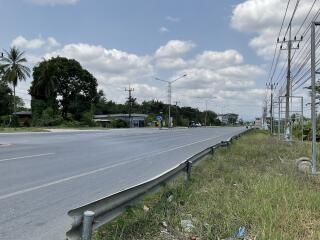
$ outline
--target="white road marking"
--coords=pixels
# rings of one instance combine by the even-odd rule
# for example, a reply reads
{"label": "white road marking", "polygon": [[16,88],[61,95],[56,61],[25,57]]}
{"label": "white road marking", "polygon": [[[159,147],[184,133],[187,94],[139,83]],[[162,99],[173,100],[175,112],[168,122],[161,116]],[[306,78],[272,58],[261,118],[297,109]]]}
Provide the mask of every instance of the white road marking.
{"label": "white road marking", "polygon": [[66,182],[83,177],[87,176],[104,171],[108,169],[131,163],[138,161],[147,157],[159,155],[168,152],[184,148],[193,145],[211,140],[221,137],[226,135],[221,135],[211,138],[209,138],[191,143],[180,146],[175,147],[167,150],[157,152],[153,154],[145,155],[145,156],[134,159],[128,160],[104,167],[94,170],[75,175],[47,183],[33,187],[21,190],[11,193],[0,196],[0,200],[4,200],[5,199],[34,191],[45,188],[62,183]]}
{"label": "white road marking", "polygon": [[37,157],[52,155],[56,154],[54,153],[46,153],[42,154],[34,155],[25,156],[10,158],[4,159],[0,159],[0,162],[4,162],[14,160],[23,159]]}

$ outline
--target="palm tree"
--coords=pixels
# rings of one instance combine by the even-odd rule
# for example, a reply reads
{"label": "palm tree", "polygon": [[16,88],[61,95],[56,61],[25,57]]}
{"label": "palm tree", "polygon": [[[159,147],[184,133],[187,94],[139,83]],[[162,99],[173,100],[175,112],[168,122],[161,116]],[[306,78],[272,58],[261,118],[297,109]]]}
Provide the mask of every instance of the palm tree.
{"label": "palm tree", "polygon": [[26,66],[23,64],[27,62],[27,59],[23,56],[24,52],[16,48],[16,47],[12,47],[9,51],[5,51],[5,55],[0,61],[0,70],[2,70],[4,74],[3,76],[3,80],[7,81],[7,82],[12,84],[13,88],[14,96],[13,100],[14,106],[14,113],[16,110],[16,99],[15,89],[18,83],[18,81],[24,80],[28,77],[30,77],[30,69]]}

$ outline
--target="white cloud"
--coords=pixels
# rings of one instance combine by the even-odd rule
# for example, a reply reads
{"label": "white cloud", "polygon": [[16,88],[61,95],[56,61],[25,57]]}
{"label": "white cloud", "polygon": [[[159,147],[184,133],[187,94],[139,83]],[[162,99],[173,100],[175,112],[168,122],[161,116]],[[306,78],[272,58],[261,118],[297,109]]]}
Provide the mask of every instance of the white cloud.
{"label": "white cloud", "polygon": [[[269,60],[273,55],[274,47],[276,42],[283,18],[287,4],[287,1],[277,0],[247,0],[235,6],[230,22],[231,26],[239,31],[256,34],[250,41],[249,46],[256,50],[257,55]],[[292,29],[293,36],[295,35],[315,0],[305,0],[300,2],[299,6],[294,19]],[[286,20],[280,37],[283,37],[288,25],[288,22],[291,17],[296,1],[291,1],[288,11]],[[299,36],[302,34],[305,28],[320,6],[317,2],[311,13],[308,20],[304,26],[302,31],[300,31]],[[303,47],[304,42],[302,42]]]}
{"label": "white cloud", "polygon": [[180,18],[170,16],[166,16],[165,20],[172,22],[179,22],[180,20]]}
{"label": "white cloud", "polygon": [[188,52],[196,46],[193,42],[189,41],[174,40],[170,40],[166,45],[162,46],[156,51],[155,56],[159,58],[162,57],[173,57],[180,56]]}
{"label": "white cloud", "polygon": [[58,41],[52,37],[50,37],[46,39],[44,39],[41,37],[36,38],[32,39],[29,40],[22,36],[18,36],[18,37],[14,39],[11,43],[11,46],[15,46],[19,48],[28,49],[39,49],[45,47],[46,47],[49,49],[55,48],[60,46],[60,43],[56,42]]}
{"label": "white cloud", "polygon": [[41,38],[37,38],[29,40],[28,40],[22,36],[19,36],[13,40],[11,44],[11,46],[15,46],[19,48],[32,49],[37,49],[43,47],[43,46],[45,43],[45,41]]}
{"label": "white cloud", "polygon": [[158,58],[160,59],[156,59],[155,64],[156,67],[162,69],[179,69],[187,66],[189,64],[182,58]]}
{"label": "white cloud", "polygon": [[52,37],[48,37],[47,41],[49,49],[50,48],[55,48],[60,46],[61,45],[56,39]]}
{"label": "white cloud", "polygon": [[227,50],[222,52],[212,51],[205,51],[201,54],[196,57],[193,63],[195,66],[200,67],[215,69],[231,65],[237,65],[242,63],[243,61],[243,57],[238,51],[234,50]]}
{"label": "white cloud", "polygon": [[63,48],[45,55],[46,59],[56,56],[71,58],[73,58],[80,62],[80,63],[97,77],[99,85],[103,87],[108,95],[114,97],[115,99],[119,99],[119,93],[114,92],[112,89],[116,88],[123,87],[132,82],[146,81],[146,79],[152,79],[154,69],[151,63],[151,58],[147,56],[141,56],[114,49],[107,49],[101,46],[80,43],[78,44],[69,44],[64,46]]}
{"label": "white cloud", "polygon": [[48,5],[52,6],[59,5],[73,5],[80,1],[78,0],[28,0],[35,4],[40,5]]}
{"label": "white cloud", "polygon": [[160,27],[159,31],[162,33],[169,32],[169,29],[163,26],[161,27]]}

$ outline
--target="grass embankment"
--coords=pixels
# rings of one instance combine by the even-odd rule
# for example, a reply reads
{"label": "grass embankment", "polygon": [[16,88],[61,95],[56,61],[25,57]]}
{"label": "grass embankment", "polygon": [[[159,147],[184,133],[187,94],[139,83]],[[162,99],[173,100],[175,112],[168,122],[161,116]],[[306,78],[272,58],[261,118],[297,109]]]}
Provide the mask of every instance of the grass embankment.
{"label": "grass embankment", "polygon": [[[310,148],[308,143],[295,143],[291,145],[281,142],[264,132],[254,131],[244,136],[226,149],[219,149],[211,159],[204,161],[194,168],[190,187],[183,184],[181,179],[166,188],[162,191],[147,198],[143,203],[131,208],[122,216],[104,227],[94,234],[94,240],[111,239],[205,239],[223,239],[234,235],[235,231],[241,226],[246,226],[248,239],[289,239],[320,239],[320,177],[308,176],[298,172],[295,167],[295,159],[304,156],[310,156]],[[181,220],[191,220],[194,227],[190,232],[186,232],[181,225]]]}

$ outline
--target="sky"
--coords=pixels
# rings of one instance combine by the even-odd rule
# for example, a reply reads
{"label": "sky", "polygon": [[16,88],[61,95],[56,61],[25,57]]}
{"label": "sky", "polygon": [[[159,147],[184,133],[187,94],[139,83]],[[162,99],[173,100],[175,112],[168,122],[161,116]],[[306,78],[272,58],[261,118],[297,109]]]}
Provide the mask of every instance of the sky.
{"label": "sky", "polygon": [[[8,49],[15,46],[25,51],[31,69],[44,58],[60,56],[76,59],[98,79],[99,89],[103,89],[108,100],[112,100],[120,103],[126,100],[127,94],[124,90],[130,85],[134,88],[133,96],[140,102],[153,99],[167,101],[167,84],[155,80],[156,77],[167,80],[173,80],[184,74],[188,75],[173,84],[172,101],[178,101],[180,106],[192,106],[204,110],[206,100],[209,109],[219,113],[236,112],[245,120],[261,117],[266,81],[278,33],[287,1],[281,0],[134,0],[0,0],[1,13],[0,18],[0,49]],[[30,97],[27,93],[32,78],[18,84],[17,94],[25,100],[26,104],[30,104]],[[312,0],[305,0],[297,13],[297,27],[309,8]]]}

